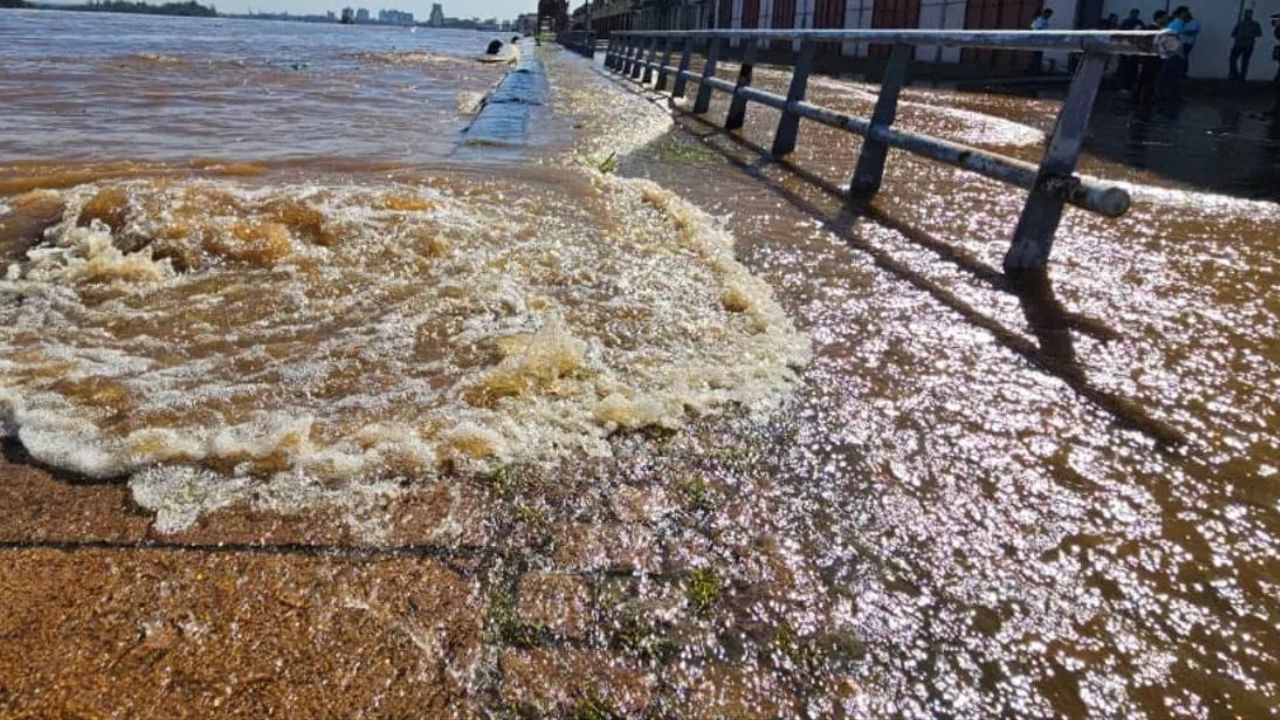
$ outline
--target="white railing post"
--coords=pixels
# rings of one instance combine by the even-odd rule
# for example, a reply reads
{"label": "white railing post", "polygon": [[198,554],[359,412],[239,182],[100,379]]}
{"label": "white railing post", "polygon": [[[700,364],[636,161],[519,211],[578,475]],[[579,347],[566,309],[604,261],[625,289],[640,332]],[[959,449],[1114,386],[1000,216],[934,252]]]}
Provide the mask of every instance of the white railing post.
{"label": "white railing post", "polygon": [[725,122],[725,128],[729,130],[741,129],[744,125],[747,103],[747,99],[739,95],[737,91],[749,86],[752,80],[757,46],[757,39],[749,38],[744,41],[741,67]]}
{"label": "white railing post", "polygon": [[620,66],[620,72],[623,74],[629,74],[632,60],[632,53],[634,48],[635,38],[632,36],[624,36],[623,43]]}
{"label": "white railing post", "polygon": [[690,70],[694,40],[693,36],[686,36],[684,40],[681,57],[672,92],[672,99],[685,98],[687,87],[687,80],[686,73]]}
{"label": "white railing post", "polygon": [[1064,198],[1071,188],[1054,186],[1072,182],[1096,98],[1107,64],[1107,55],[1085,53],[1075,74],[1038,173],[1035,185],[1027,201],[1015,230],[1012,244],[1004,261],[1006,271],[1043,268],[1047,264],[1064,206]]}
{"label": "white railing post", "polygon": [[813,66],[817,45],[814,41],[806,39],[802,43],[794,70],[784,109],[775,135],[772,151],[773,157],[782,157],[793,152],[797,144],[800,116],[791,109],[794,103],[804,101],[807,91],[807,82]]}
{"label": "white railing post", "polygon": [[[702,76],[704,80],[708,78],[715,77],[717,65],[720,57],[723,40],[721,36],[717,35],[712,38]],[[698,92],[692,112],[696,114],[705,114],[709,109],[712,87],[703,81],[699,86]]]}
{"label": "white railing post", "polygon": [[895,122],[899,95],[906,81],[908,62],[911,56],[912,47],[902,44],[893,45],[882,81],[880,93],[871,121],[871,129],[864,141],[859,160],[851,184],[851,194],[855,197],[866,198],[874,195],[881,187],[889,146],[873,136],[878,129],[890,127]]}
{"label": "white railing post", "polygon": [[669,36],[663,39],[663,53],[658,72],[655,87],[656,91],[661,92],[666,90],[669,74],[667,69],[671,63],[673,53],[674,39]]}
{"label": "white railing post", "polygon": [[655,41],[653,38],[646,38],[642,37],[637,39],[636,61],[633,65],[631,75],[632,79],[639,79],[645,70],[644,62],[647,47],[645,46]]}
{"label": "white railing post", "polygon": [[644,68],[642,83],[648,85],[653,79],[654,64],[656,63],[657,55],[657,49],[659,41],[659,37],[653,37],[649,44],[649,50],[647,56],[647,63]]}

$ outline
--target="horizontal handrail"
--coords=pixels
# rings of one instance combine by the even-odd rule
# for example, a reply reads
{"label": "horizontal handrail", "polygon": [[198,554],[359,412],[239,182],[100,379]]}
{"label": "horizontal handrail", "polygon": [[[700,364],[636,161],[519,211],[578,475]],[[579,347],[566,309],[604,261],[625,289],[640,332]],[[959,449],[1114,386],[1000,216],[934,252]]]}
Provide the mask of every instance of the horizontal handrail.
{"label": "horizontal handrail", "polygon": [[1118,55],[1153,55],[1169,57],[1181,52],[1182,44],[1178,34],[1165,31],[1034,31],[980,30],[949,31],[929,30],[766,29],[719,29],[719,30],[625,31],[614,32],[614,36],[660,38],[787,40],[811,40],[817,42],[861,42],[890,45],[964,47],[1015,50],[1056,50]]}
{"label": "horizontal handrail", "polygon": [[[794,151],[801,118],[860,135],[864,141],[848,192],[852,199],[870,199],[881,187],[889,148],[901,150],[1030,191],[1004,262],[1008,271],[1044,268],[1066,204],[1114,218],[1128,211],[1132,200],[1125,189],[1075,174],[1091,112],[1111,54],[1163,54],[1181,41],[1176,34],[1157,32],[1059,32],[872,30],[704,30],[700,31],[627,31],[612,34],[606,53],[605,67],[647,85],[656,76],[655,90],[663,91],[669,78],[676,78],[671,99],[684,98],[689,83],[700,86],[690,111],[697,116],[708,112],[713,90],[732,97],[724,127],[731,131],[743,128],[749,102],[781,110],[771,152],[777,158]],[[998,153],[894,127],[899,95],[906,81],[914,44],[1030,50],[1069,49],[1083,52],[1041,163],[1037,165]],[[864,119],[805,101],[806,90],[819,46],[834,41],[864,41],[893,47],[885,66],[879,96],[872,116]],[[757,52],[772,39],[801,39],[786,97],[752,85]],[[736,82],[715,75],[728,39],[743,38]],[[690,69],[695,42],[708,39],[702,71]],[[678,48],[679,65],[671,65]]]}
{"label": "horizontal handrail", "polygon": [[[737,87],[735,83],[721,78],[703,76],[699,73],[637,60],[640,66],[666,72],[738,97],[802,117],[815,122],[883,142],[888,145],[1028,190],[1035,190],[1038,170],[1035,164],[959,143],[903,130],[874,126],[869,119],[849,115],[803,101],[789,101],[781,95],[749,86]],[[1112,218],[1123,216],[1130,209],[1131,200],[1127,192],[1122,189],[1092,178],[1080,177],[1073,182],[1061,184],[1049,190],[1066,203]]]}

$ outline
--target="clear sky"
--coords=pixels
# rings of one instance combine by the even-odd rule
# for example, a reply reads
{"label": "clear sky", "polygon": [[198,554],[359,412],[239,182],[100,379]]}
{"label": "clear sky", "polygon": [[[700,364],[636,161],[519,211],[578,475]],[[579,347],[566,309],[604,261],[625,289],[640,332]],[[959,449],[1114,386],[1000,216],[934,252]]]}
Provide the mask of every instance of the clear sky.
{"label": "clear sky", "polygon": [[339,11],[343,6],[366,7],[375,12],[380,9],[395,9],[413,13],[424,21],[429,14],[433,2],[441,2],[447,17],[473,17],[507,19],[514,19],[518,14],[537,11],[537,0],[202,0],[205,4],[212,3],[222,12],[242,13],[252,6],[253,11],[276,12],[287,11],[294,14],[321,14],[327,10]]}

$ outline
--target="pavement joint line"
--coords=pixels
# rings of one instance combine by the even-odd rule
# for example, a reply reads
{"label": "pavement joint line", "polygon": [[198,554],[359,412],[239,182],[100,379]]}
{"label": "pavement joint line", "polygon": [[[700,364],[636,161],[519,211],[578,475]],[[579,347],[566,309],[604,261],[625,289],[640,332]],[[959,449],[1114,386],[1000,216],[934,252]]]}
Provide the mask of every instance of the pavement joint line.
{"label": "pavement joint line", "polygon": [[57,550],[68,552],[96,550],[107,550],[223,554],[298,555],[302,556],[343,558],[414,557],[448,560],[475,558],[486,552],[487,548],[472,546],[449,547],[434,545],[398,545],[394,546],[287,543],[186,543],[158,541],[62,540],[0,540],[0,552],[40,549]]}
{"label": "pavement joint line", "polygon": [[[455,548],[431,545],[374,546],[291,543],[181,543],[157,541],[61,540],[0,540],[0,553],[33,550],[52,550],[70,553],[97,550],[114,550],[132,552],[171,552],[178,553],[286,555],[348,560],[408,557],[439,560],[465,576],[473,573],[471,569],[454,567],[453,562],[483,558],[486,554],[501,555],[501,549],[476,546],[462,546]],[[629,578],[642,576],[649,579],[677,581],[688,573],[676,572],[640,572],[624,569],[599,569],[578,571],[557,570],[554,574],[587,578]]]}

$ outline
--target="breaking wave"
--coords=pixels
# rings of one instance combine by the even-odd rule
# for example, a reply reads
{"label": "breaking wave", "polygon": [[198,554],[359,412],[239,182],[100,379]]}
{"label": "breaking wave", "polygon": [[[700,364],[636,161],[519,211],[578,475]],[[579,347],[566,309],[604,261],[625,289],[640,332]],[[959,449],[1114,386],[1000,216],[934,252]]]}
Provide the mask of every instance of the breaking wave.
{"label": "breaking wave", "polygon": [[157,528],[171,531],[246,493],[253,483],[304,503],[344,484],[391,492],[396,480],[511,462],[551,462],[571,456],[608,456],[611,432],[655,426],[677,429],[693,417],[736,407],[766,409],[785,396],[808,358],[808,344],[761,282],[733,258],[732,239],[713,219],[655,184],[563,169],[537,181],[493,181],[440,177],[414,184],[254,186],[226,181],[124,181],[18,195],[10,204],[61,204],[59,217],[0,283],[0,433],[18,437],[36,460],[97,478],[131,476],[137,501],[160,512]]}

